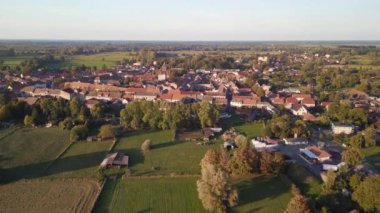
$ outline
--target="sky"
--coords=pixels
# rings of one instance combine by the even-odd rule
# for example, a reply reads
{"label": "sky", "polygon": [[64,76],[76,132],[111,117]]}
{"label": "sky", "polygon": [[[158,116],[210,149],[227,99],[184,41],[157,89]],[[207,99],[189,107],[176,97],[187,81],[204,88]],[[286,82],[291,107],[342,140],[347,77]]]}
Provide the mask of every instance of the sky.
{"label": "sky", "polygon": [[323,40],[380,40],[380,0],[374,0],[133,0],[0,0],[0,39],[36,39],[91,40],[163,40],[186,41],[262,41]]}

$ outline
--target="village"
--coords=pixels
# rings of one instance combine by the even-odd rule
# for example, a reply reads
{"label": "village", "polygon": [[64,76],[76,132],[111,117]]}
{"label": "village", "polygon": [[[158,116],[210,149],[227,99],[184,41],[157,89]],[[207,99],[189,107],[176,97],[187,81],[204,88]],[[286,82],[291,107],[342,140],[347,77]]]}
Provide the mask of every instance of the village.
{"label": "village", "polygon": [[[188,69],[174,67],[162,60],[149,63],[136,62],[120,64],[108,69],[94,70],[49,72],[39,71],[28,74],[0,73],[0,89],[13,100],[25,103],[30,107],[29,112],[22,118],[25,126],[36,128],[50,128],[57,126],[71,130],[70,137],[75,128],[76,134],[72,142],[79,143],[106,141],[112,140],[112,145],[108,152],[102,153],[96,164],[103,178],[132,178],[139,173],[133,172],[137,162],[135,154],[129,155],[125,149],[114,150],[123,134],[128,134],[139,129],[149,131],[153,129],[174,130],[174,139],[187,142],[192,146],[207,149],[221,145],[226,150],[232,153],[244,146],[237,138],[243,135],[250,148],[261,155],[280,153],[284,159],[284,164],[291,165],[305,169],[316,178],[328,183],[332,172],[337,174],[348,169],[358,173],[363,177],[380,175],[376,161],[356,156],[351,153],[351,147],[358,148],[376,146],[379,140],[377,130],[380,120],[380,97],[356,91],[351,95],[341,94],[338,103],[332,98],[321,98],[328,95],[328,91],[320,90],[314,94],[312,88],[319,86],[314,84],[295,85],[293,81],[284,79],[282,86],[278,86],[277,73],[285,73],[290,79],[302,75],[302,71],[291,68],[285,68],[282,60],[276,55],[265,54],[253,59],[256,64],[245,70],[220,68]],[[47,99],[69,105],[80,104],[76,114],[79,119],[69,119],[62,114],[51,119],[50,112],[44,121],[38,121],[33,112],[40,110],[45,114],[42,103]],[[177,105],[195,107],[185,119],[190,119],[188,124],[184,121],[169,121],[163,126],[160,120],[151,121],[152,114],[148,111],[138,112],[136,108],[143,108],[145,103],[157,107],[161,119],[171,114]],[[287,56],[288,64],[297,63],[306,64],[318,60],[330,66],[340,65],[339,56],[327,54],[300,54],[292,53]],[[90,129],[106,129],[107,124],[109,129],[120,126],[125,127],[121,134],[114,133],[99,136]],[[14,125],[16,118],[3,116],[1,126],[8,127]],[[342,119],[330,114],[342,110],[342,106],[348,106],[349,113]],[[146,143],[147,151],[154,146],[155,138],[141,137]],[[239,130],[234,123],[247,126],[247,132]],[[133,113],[144,113],[136,122]],[[90,131],[82,132],[78,127],[86,126]],[[207,109],[206,118],[201,117],[203,108]],[[355,144],[354,137],[360,137],[360,145]],[[367,140],[375,140],[374,144],[366,146]],[[160,171],[159,167],[152,166],[152,172]],[[368,126],[375,126],[374,130],[367,130]],[[259,131],[258,134],[249,134],[253,131]],[[350,193],[346,186],[344,193]],[[234,63],[240,63],[237,58]],[[363,113],[365,120],[360,117]]]}

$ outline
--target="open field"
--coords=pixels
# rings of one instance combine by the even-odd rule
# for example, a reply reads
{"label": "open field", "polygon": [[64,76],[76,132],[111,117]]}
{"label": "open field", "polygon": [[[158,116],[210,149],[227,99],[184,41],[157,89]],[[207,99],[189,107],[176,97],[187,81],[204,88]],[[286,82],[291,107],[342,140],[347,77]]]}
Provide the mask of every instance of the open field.
{"label": "open field", "polygon": [[122,61],[124,57],[125,58],[129,58],[131,57],[130,53],[124,52],[112,52],[110,53],[103,53],[91,55],[76,55],[66,59],[67,61],[60,65],[61,67],[65,67],[70,68],[70,66],[80,66],[83,64],[91,67],[95,66],[99,69],[101,69],[103,65],[107,66],[109,68],[116,65],[118,61]]}
{"label": "open field", "polygon": [[365,148],[361,150],[363,155],[363,156],[367,158],[371,164],[379,170],[380,170],[380,146],[376,146],[376,147]]}
{"label": "open field", "polygon": [[287,174],[290,179],[300,188],[301,192],[307,196],[312,197],[316,197],[321,194],[322,190],[322,181],[313,176],[312,174],[303,167],[298,165],[291,165],[287,170]]}
{"label": "open field", "polygon": [[74,177],[91,178],[96,177],[96,173],[99,166],[101,162],[104,158],[112,145],[112,141],[107,141],[103,142],[79,142],[72,144],[68,150],[58,159],[51,166],[47,171],[47,174],[54,177]]}
{"label": "open field", "polygon": [[[100,197],[100,202],[111,201],[108,205],[96,205],[96,208],[94,212],[169,212],[206,212],[203,208],[201,202],[197,197],[196,184],[196,178],[149,178],[147,179],[131,179],[110,181],[111,183],[107,184]],[[107,187],[115,188],[115,191],[111,190],[107,190]]]}
{"label": "open field", "polygon": [[39,179],[35,180],[24,180],[2,185],[0,185],[0,200],[1,212],[71,212],[90,212],[96,198],[96,196],[99,191],[99,186],[95,181],[79,180],[61,180],[57,179],[53,180],[44,180]]}
{"label": "open field", "polygon": [[4,179],[9,180],[24,178],[38,177],[54,159],[56,159],[60,153],[66,149],[69,145],[69,132],[56,128],[23,128],[0,140],[0,150],[1,156],[0,165],[4,170]]}
{"label": "open field", "polygon": [[235,126],[236,130],[243,133],[249,138],[260,136],[263,136],[264,131],[264,127],[262,123],[246,123],[248,124],[238,125],[240,126]]}
{"label": "open field", "polygon": [[15,66],[20,64],[24,61],[28,59],[33,58],[33,56],[31,55],[18,55],[14,56],[10,56],[4,57],[0,57],[0,60],[4,61],[4,65]]}
{"label": "open field", "polygon": [[11,134],[18,129],[16,128],[18,127],[10,127],[8,128],[1,128],[0,131],[0,140],[1,140],[5,137],[6,137]]}
{"label": "open field", "polygon": [[[205,145],[203,146],[197,145],[195,141],[173,141],[174,135],[173,131],[167,130],[169,131],[142,131],[131,133],[127,133],[127,135],[119,140],[114,150],[126,153],[130,158],[130,168],[132,172],[132,175],[158,175],[175,173],[178,174],[198,174],[200,171],[199,162],[207,150],[213,148],[219,148],[221,143],[217,141],[212,145]],[[143,154],[140,149],[141,145],[146,139],[150,139],[153,145],[151,150],[144,155]]]}
{"label": "open field", "polygon": [[232,208],[230,212],[265,212],[269,213],[276,212],[284,212],[292,196],[291,190],[291,185],[290,181],[286,178],[277,177],[273,176],[261,176],[253,178],[238,181],[235,185],[239,191],[239,203],[236,207]]}

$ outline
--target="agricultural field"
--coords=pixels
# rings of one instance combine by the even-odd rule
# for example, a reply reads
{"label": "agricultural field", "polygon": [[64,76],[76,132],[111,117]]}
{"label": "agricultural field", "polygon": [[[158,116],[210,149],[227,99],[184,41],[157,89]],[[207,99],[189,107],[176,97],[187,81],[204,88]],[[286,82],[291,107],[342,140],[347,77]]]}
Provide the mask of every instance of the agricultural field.
{"label": "agricultural field", "polygon": [[90,212],[94,204],[96,197],[99,192],[100,188],[97,182],[84,180],[61,180],[57,179],[53,180],[39,179],[33,180],[23,180],[3,185],[0,185],[0,204],[2,212],[52,212],[50,211],[59,212]]}
{"label": "agricultural field", "polygon": [[112,141],[104,141],[100,142],[79,142],[72,144],[66,152],[58,159],[51,165],[47,171],[47,175],[55,177],[68,177],[73,178],[77,177],[84,178],[94,178],[101,162],[104,158],[112,145]]}
{"label": "agricultural field", "polygon": [[66,59],[67,61],[60,66],[69,68],[72,66],[80,66],[83,64],[86,66],[92,67],[95,66],[99,69],[101,69],[103,65],[107,66],[109,68],[116,65],[118,61],[122,61],[124,57],[125,58],[131,58],[131,53],[123,52],[112,52],[110,53],[103,53],[91,55],[77,55],[70,57],[72,58],[68,57]]}
{"label": "agricultural field", "polygon": [[69,132],[56,128],[22,128],[0,140],[0,154],[1,158],[0,162],[0,166],[3,170],[4,174],[4,179],[9,180],[24,178],[39,177],[50,164],[70,145],[69,138]]}
{"label": "agricultural field", "polygon": [[260,176],[249,179],[241,180],[235,183],[235,187],[239,190],[239,204],[235,207],[231,209],[231,212],[265,212],[269,213],[276,212],[284,212],[292,196],[291,189],[291,184],[289,180],[285,177],[267,176]]}
{"label": "agricultural field", "polygon": [[[218,140],[212,141],[213,144],[209,145],[197,145],[197,141],[173,141],[174,135],[173,131],[167,130],[169,131],[141,131],[132,133],[120,139],[113,151],[120,151],[127,154],[130,158],[130,168],[133,175],[148,175],[177,174],[199,174],[200,170],[199,163],[207,150],[213,148],[219,148],[221,144]],[[150,139],[152,142],[152,149],[144,155],[141,150],[141,145],[146,139]]]}
{"label": "agricultural field", "polygon": [[[110,183],[106,184],[101,194],[95,209],[94,212],[195,212],[205,212],[200,200],[198,198],[196,188],[196,178],[130,178],[132,179],[120,180],[111,180]],[[108,186],[111,190],[107,189]]]}
{"label": "agricultural field", "polygon": [[375,167],[379,170],[380,170],[380,146],[378,146],[374,147],[366,148],[362,149],[362,153],[365,158]]}
{"label": "agricultural field", "polygon": [[15,56],[10,56],[4,57],[0,57],[0,61],[1,59],[4,63],[4,65],[15,66],[16,66],[22,63],[22,62],[31,58],[33,58],[33,55],[17,55]]}

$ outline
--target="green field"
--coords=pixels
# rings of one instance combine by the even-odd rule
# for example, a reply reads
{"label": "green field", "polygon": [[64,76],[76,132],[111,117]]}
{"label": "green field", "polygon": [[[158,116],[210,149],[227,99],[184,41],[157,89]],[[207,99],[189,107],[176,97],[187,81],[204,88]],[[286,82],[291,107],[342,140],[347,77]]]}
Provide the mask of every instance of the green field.
{"label": "green field", "polygon": [[57,128],[23,128],[0,140],[0,155],[1,153],[0,166],[4,171],[5,179],[10,180],[22,178],[38,177],[59,154],[69,146],[69,133]]}
{"label": "green field", "polygon": [[48,175],[56,177],[71,177],[92,178],[96,177],[96,173],[102,160],[103,160],[112,145],[111,140],[106,142],[78,142],[71,145],[69,149],[58,159],[54,162],[47,172]]}
{"label": "green field", "polygon": [[123,58],[131,58],[131,57],[130,53],[124,52],[113,52],[109,53],[103,53],[91,55],[76,55],[71,57],[67,57],[66,62],[60,65],[62,67],[66,67],[68,68],[72,66],[80,66],[83,64],[90,67],[96,66],[98,68],[96,69],[101,69],[103,65],[107,66],[109,68],[115,66],[119,62],[123,60]]}
{"label": "green field", "polygon": [[[190,141],[173,141],[174,135],[173,131],[167,130],[169,131],[141,131],[132,133],[120,139],[114,150],[126,153],[130,158],[130,168],[132,172],[132,175],[158,175],[175,173],[176,174],[198,174],[200,171],[199,163],[207,150],[213,148],[219,148],[221,143],[217,141],[212,145],[206,145],[202,146],[195,144],[198,142]],[[141,145],[146,139],[150,139],[153,145],[151,150],[144,155],[141,151]]]}
{"label": "green field", "polygon": [[61,180],[57,179],[51,180],[46,180],[36,179],[34,180],[23,180],[3,185],[0,185],[0,200],[1,212],[79,212],[90,212],[94,203],[99,190],[98,182],[85,180]]}
{"label": "green field", "polygon": [[246,123],[248,124],[238,125],[240,126],[235,126],[236,130],[243,133],[248,137],[250,138],[259,136],[263,136],[264,131],[264,127],[262,123]]}
{"label": "green field", "polygon": [[[132,179],[111,181],[106,186],[99,199],[97,207],[94,212],[185,212],[205,212],[200,201],[197,196],[196,185],[196,178],[150,178],[148,179]],[[116,189],[114,190],[107,190],[107,186]],[[106,205],[104,201],[112,201]]]}
{"label": "green field", "polygon": [[17,56],[1,57],[0,56],[0,60],[4,61],[4,65],[14,66],[19,65],[24,61],[28,59],[33,58],[33,56],[31,55],[15,55]]}
{"label": "green field", "polygon": [[377,147],[373,147],[365,148],[361,150],[363,155],[363,156],[367,158],[371,164],[379,170],[380,170],[380,146],[375,146]]}
{"label": "green field", "polygon": [[277,177],[273,176],[260,176],[255,178],[238,181],[235,185],[239,191],[239,204],[235,207],[231,209],[231,212],[265,212],[269,213],[276,212],[284,212],[292,196],[291,190],[291,185],[290,181],[286,178]]}
{"label": "green field", "polygon": [[315,198],[319,196],[321,194],[322,190],[322,181],[313,176],[312,174],[303,167],[298,165],[291,165],[287,170],[287,174],[290,179],[300,188],[301,192],[307,196]]}

